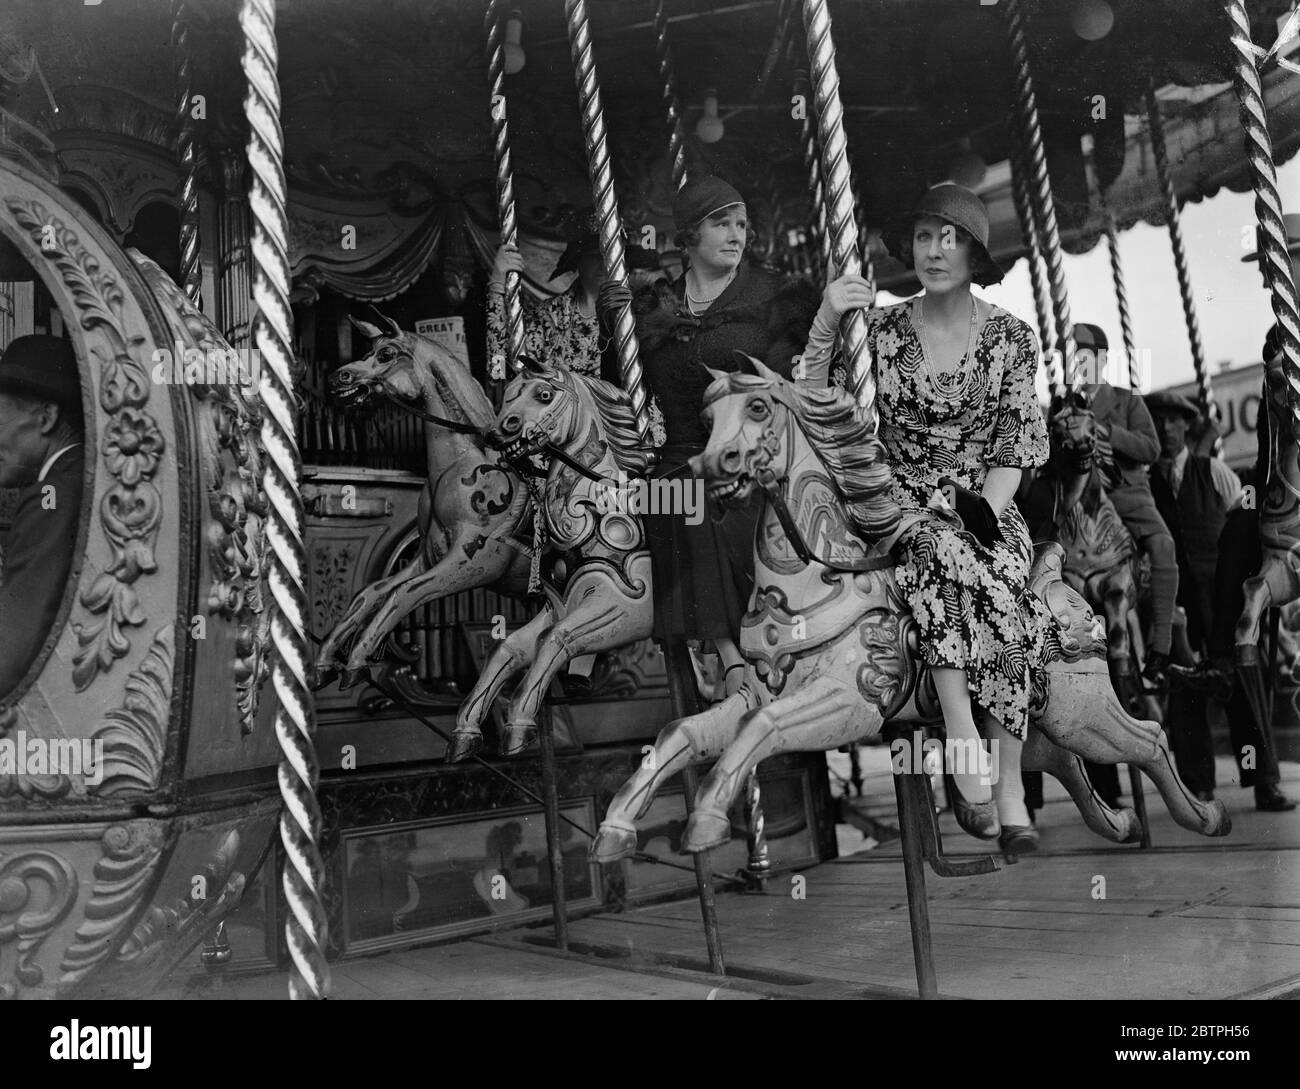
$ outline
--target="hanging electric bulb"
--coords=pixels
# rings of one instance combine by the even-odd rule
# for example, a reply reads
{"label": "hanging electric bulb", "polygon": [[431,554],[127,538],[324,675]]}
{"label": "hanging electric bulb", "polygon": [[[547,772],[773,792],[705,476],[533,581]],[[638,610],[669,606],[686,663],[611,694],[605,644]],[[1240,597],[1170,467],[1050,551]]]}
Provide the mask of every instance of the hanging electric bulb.
{"label": "hanging electric bulb", "polygon": [[1079,0],[1072,12],[1071,21],[1074,32],[1086,41],[1096,41],[1108,36],[1114,24],[1114,13],[1109,3],[1104,0]]}
{"label": "hanging electric bulb", "polygon": [[505,75],[515,75],[524,68],[526,63],[526,53],[521,44],[523,25],[521,13],[516,10],[511,12],[506,22],[505,39],[503,50]]}
{"label": "hanging electric bulb", "polygon": [[718,114],[718,102],[716,90],[710,88],[706,92],[704,100],[704,111],[695,128],[695,134],[700,141],[707,144],[715,143],[721,140],[725,133],[725,126]]}

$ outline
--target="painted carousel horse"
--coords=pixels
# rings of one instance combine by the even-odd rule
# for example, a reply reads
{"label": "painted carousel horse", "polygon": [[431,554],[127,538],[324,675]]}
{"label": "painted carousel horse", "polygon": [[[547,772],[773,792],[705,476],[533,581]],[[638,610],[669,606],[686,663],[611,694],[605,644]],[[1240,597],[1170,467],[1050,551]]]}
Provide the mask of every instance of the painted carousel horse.
{"label": "painted carousel horse", "polygon": [[[889,548],[901,532],[901,513],[891,496],[891,478],[882,448],[847,394],[836,389],[800,390],[756,362],[757,376],[718,373],[705,395],[705,419],[711,419],[710,443],[693,466],[720,503],[741,503],[761,488],[765,501],[756,540],[756,585],[742,629],[741,649],[747,661],[742,689],[717,706],[669,724],[659,735],[653,754],[615,796],[601,825],[591,856],[604,863],[627,857],[636,850],[636,824],[664,783],[694,760],[718,759],[701,788],[685,836],[685,849],[697,853],[725,843],[732,833],[728,813],[751,770],[763,759],[784,751],[824,751],[876,737],[886,721],[938,722],[932,679],[917,655],[917,627],[897,588]],[[1029,585],[1057,619],[1045,661],[1032,663],[1031,729],[1021,756],[1024,768],[1048,771],[1065,784],[1089,827],[1105,838],[1125,843],[1141,834],[1134,811],[1106,808],[1088,782],[1080,759],[1137,764],[1153,779],[1177,823],[1208,836],[1226,835],[1231,823],[1221,802],[1200,803],[1179,780],[1161,727],[1129,716],[1117,701],[1106,672],[1101,624],[1078,594],[1060,579],[1060,546],[1047,543],[1037,556]]]}
{"label": "painted carousel horse", "polygon": [[1234,635],[1236,663],[1257,720],[1267,724],[1271,714],[1265,686],[1265,666],[1259,651],[1262,618],[1270,607],[1281,608],[1300,597],[1300,448],[1288,402],[1283,352],[1278,349],[1265,364],[1266,396],[1264,400],[1268,430],[1267,481],[1256,481],[1256,488],[1264,488],[1259,510],[1259,529],[1263,563],[1258,574],[1243,582],[1244,604]]}
{"label": "painted carousel horse", "polygon": [[542,584],[547,598],[547,607],[530,622],[504,638],[492,654],[458,716],[449,762],[468,758],[482,746],[481,725],[493,703],[511,681],[523,674],[511,697],[502,739],[502,755],[516,755],[536,736],[537,717],[550,681],[575,656],[613,649],[651,636],[653,621],[651,559],[636,504],[629,493],[645,475],[652,455],[641,443],[628,395],[616,385],[525,359],[525,369],[508,384],[492,441],[501,446],[506,457],[527,472],[545,472],[541,503],[552,565]]}
{"label": "painted carousel horse", "polygon": [[345,688],[357,681],[368,666],[380,659],[385,641],[404,617],[416,608],[469,589],[495,584],[505,593],[524,594],[529,581],[533,502],[519,474],[489,450],[483,436],[495,418],[487,395],[465,367],[440,344],[402,329],[381,315],[386,328],[354,321],[355,326],[374,341],[368,355],[337,370],[331,377],[332,391],[344,405],[358,406],[373,400],[387,400],[425,419],[428,479],[418,504],[420,551],[410,565],[361,589],[319,649],[316,680],[322,686],[342,671]]}
{"label": "painted carousel horse", "polygon": [[1102,484],[1102,469],[1096,457],[1097,425],[1088,394],[1078,391],[1053,399],[1050,414],[1051,459],[1033,485],[1050,494],[1050,527],[1045,538],[1059,543],[1064,550],[1063,579],[1106,619],[1108,667],[1115,689],[1131,713],[1143,713],[1160,722],[1164,717],[1157,699],[1145,698],[1139,677],[1144,651],[1138,612],[1137,547]]}

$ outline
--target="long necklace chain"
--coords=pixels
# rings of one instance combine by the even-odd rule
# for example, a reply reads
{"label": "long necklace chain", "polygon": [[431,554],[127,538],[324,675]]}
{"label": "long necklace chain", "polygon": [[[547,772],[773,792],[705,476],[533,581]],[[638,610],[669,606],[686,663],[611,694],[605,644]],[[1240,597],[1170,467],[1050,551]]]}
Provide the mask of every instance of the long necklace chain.
{"label": "long necklace chain", "polygon": [[954,372],[936,372],[935,366],[926,331],[922,304],[918,302],[916,310],[919,338],[921,343],[923,360],[927,376],[936,395],[942,400],[951,404],[964,400],[977,376],[977,370],[971,363],[978,317],[975,300],[972,295],[972,307],[966,350],[958,362],[958,369]]}
{"label": "long necklace chain", "polygon": [[690,281],[688,273],[685,286],[685,295],[688,306],[694,313],[697,308],[706,308],[714,302],[730,285],[736,274],[736,269],[733,268],[721,285],[713,294],[706,298],[698,298],[691,293],[689,285]]}

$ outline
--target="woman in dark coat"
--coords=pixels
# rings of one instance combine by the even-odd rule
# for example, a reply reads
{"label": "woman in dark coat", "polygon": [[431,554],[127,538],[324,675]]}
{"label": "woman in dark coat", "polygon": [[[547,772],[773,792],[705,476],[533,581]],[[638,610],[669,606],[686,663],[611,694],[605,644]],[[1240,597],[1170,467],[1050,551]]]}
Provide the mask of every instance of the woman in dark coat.
{"label": "woman in dark coat", "polygon": [[[700,418],[704,392],[713,379],[708,370],[735,371],[741,362],[738,351],[755,357],[789,378],[820,302],[812,286],[747,263],[743,255],[750,238],[744,199],[731,185],[715,177],[703,177],[682,188],[673,202],[678,244],[687,257],[687,272],[671,286],[664,281],[638,294],[633,303],[647,388],[662,411],[666,435],[654,473],[655,477],[691,476],[687,460],[703,450],[710,432]],[[656,610],[656,636],[674,635],[713,642],[728,672],[728,692],[738,687],[742,661],[736,642],[753,583],[753,553],[758,504],[725,512],[707,505],[698,525],[689,525],[682,512],[651,514],[646,519],[653,555],[657,598],[669,606]],[[665,619],[680,618],[681,630],[666,630]]]}

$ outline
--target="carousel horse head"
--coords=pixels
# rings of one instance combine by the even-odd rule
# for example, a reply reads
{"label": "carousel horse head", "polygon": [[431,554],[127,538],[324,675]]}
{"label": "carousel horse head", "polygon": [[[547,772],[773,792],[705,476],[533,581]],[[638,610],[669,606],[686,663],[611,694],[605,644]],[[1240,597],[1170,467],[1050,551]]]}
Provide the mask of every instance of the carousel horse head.
{"label": "carousel horse head", "polygon": [[1096,449],[1097,427],[1090,396],[1084,390],[1072,390],[1053,398],[1049,412],[1050,425],[1049,429],[1052,457],[1057,464],[1069,472],[1082,474],[1091,472]]}
{"label": "carousel horse head", "polygon": [[523,355],[522,368],[505,387],[501,409],[488,439],[514,464],[531,463],[536,469],[539,456],[544,463],[546,450],[561,450],[593,465],[608,453],[612,454],[619,467],[630,475],[644,475],[652,459],[652,451],[642,442],[628,394],[611,383],[576,373],[565,366],[544,364]]}
{"label": "carousel horse head", "polygon": [[705,391],[702,418],[710,425],[710,437],[703,453],[689,459],[693,473],[705,479],[709,498],[722,507],[745,504],[759,487],[770,496],[786,492],[809,451],[833,482],[855,526],[866,540],[873,542],[895,530],[901,514],[892,496],[892,478],[883,448],[850,395],[837,387],[817,389],[795,386],[757,360],[745,357],[753,373],[711,371],[715,379]]}
{"label": "carousel horse head", "polygon": [[374,310],[382,326],[351,318],[352,325],[371,340],[370,350],[364,357],[341,367],[330,376],[331,394],[346,407],[356,408],[384,399],[417,409],[425,407],[431,398],[436,404],[435,410],[482,430],[491,422],[491,407],[487,397],[464,364],[442,345],[426,337],[401,329],[396,322]]}

